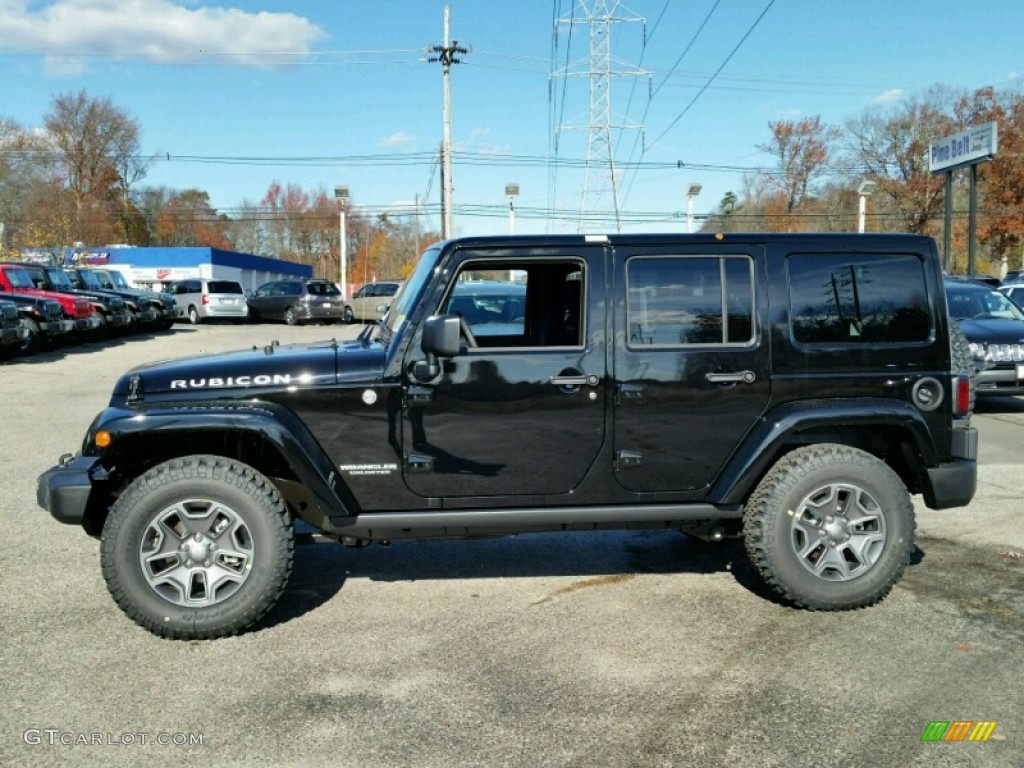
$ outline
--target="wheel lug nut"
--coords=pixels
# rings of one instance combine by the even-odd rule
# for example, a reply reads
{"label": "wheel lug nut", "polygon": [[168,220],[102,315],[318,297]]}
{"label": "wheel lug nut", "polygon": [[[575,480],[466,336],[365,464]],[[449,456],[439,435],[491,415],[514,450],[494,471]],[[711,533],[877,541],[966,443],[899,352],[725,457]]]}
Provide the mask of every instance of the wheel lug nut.
{"label": "wheel lug nut", "polygon": [[826,522],[828,523],[832,523],[834,518],[831,516],[827,516],[826,518]]}
{"label": "wheel lug nut", "polygon": [[208,559],[203,562],[204,567],[205,567],[209,568],[212,564],[212,560]]}
{"label": "wheel lug nut", "polygon": [[185,567],[191,568],[193,565],[193,561],[190,559],[186,559],[184,563]]}
{"label": "wheel lug nut", "polygon": [[183,543],[179,546],[179,550],[184,552],[185,551],[187,550],[187,545]]}
{"label": "wheel lug nut", "polygon": [[196,542],[201,541],[203,537],[201,532],[196,532],[193,537]]}

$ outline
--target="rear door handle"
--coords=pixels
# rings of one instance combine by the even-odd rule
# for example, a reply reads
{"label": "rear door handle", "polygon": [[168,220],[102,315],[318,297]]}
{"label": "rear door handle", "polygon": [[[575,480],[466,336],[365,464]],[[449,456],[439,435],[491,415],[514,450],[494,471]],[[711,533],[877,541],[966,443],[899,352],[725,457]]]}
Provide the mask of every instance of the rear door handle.
{"label": "rear door handle", "polygon": [[722,384],[732,384],[739,383],[752,384],[756,379],[755,372],[748,370],[743,371],[733,372],[708,373],[704,376],[709,383]]}
{"label": "rear door handle", "polygon": [[578,375],[564,375],[552,376],[548,379],[552,385],[560,387],[580,387],[587,385],[594,387],[598,384],[600,380],[598,376],[594,374],[580,374]]}

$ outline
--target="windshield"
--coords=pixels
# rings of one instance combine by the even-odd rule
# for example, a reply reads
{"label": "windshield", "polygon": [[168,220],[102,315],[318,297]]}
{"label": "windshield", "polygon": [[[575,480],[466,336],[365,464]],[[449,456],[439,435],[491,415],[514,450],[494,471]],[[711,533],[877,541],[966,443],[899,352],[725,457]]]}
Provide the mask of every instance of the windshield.
{"label": "windshield", "polygon": [[401,286],[390,306],[389,310],[382,321],[382,330],[381,337],[385,344],[402,328],[408,316],[413,310],[426,284],[434,273],[440,250],[440,246],[433,246],[425,251],[420,257],[408,278]]}
{"label": "windshield", "polygon": [[947,291],[948,304],[950,313],[955,319],[1001,319],[1024,320],[1024,312],[1012,301],[999,291],[983,291],[967,290],[959,291],[954,289]]}
{"label": "windshield", "polygon": [[117,271],[111,271],[106,273],[111,279],[114,284],[119,288],[130,289],[131,287],[123,276],[123,274]]}
{"label": "windshield", "polygon": [[87,270],[79,270],[77,273],[83,285],[92,289],[103,289],[99,282],[94,273]]}
{"label": "windshield", "polygon": [[97,281],[102,288],[109,290],[115,290],[118,288],[111,279],[108,273],[102,272],[94,272]]}
{"label": "windshield", "polygon": [[75,290],[67,274],[58,268],[45,268],[45,271],[50,281],[55,288],[59,290]]}
{"label": "windshield", "polygon": [[6,270],[6,276],[8,281],[13,289],[34,289],[33,284],[28,274],[24,269],[20,268],[10,268]]}

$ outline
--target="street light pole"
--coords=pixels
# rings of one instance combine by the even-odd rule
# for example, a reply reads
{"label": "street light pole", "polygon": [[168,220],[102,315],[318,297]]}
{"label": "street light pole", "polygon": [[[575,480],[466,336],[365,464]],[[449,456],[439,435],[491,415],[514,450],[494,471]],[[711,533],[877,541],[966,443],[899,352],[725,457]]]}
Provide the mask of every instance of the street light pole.
{"label": "street light pole", "polygon": [[863,180],[860,184],[857,191],[859,196],[858,233],[864,233],[866,225],[866,203],[867,197],[871,195],[877,186],[876,182],[868,180]]}
{"label": "street light pole", "polygon": [[509,235],[515,235],[515,222],[514,199],[519,193],[519,185],[514,183],[505,184],[505,193],[509,200]]}
{"label": "street light pole", "polygon": [[336,186],[334,190],[336,199],[340,200],[339,224],[340,244],[340,288],[343,300],[347,300],[347,255],[346,250],[347,246],[346,227],[346,211],[349,194],[349,188],[346,186]]}
{"label": "street light pole", "polygon": [[688,186],[687,193],[687,233],[693,233],[694,229],[694,221],[693,206],[694,198],[698,196],[703,186],[697,183],[692,183]]}

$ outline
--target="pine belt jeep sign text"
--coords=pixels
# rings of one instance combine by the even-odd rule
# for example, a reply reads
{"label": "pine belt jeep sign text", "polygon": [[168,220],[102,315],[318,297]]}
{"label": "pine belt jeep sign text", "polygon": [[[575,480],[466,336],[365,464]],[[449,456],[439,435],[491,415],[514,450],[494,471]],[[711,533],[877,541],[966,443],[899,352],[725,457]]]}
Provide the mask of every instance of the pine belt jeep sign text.
{"label": "pine belt jeep sign text", "polygon": [[993,157],[997,152],[997,127],[995,121],[967,129],[963,132],[946,137],[929,145],[929,168],[931,173],[950,170]]}

